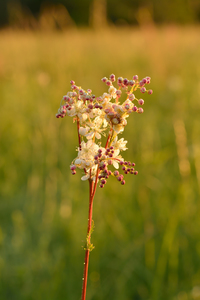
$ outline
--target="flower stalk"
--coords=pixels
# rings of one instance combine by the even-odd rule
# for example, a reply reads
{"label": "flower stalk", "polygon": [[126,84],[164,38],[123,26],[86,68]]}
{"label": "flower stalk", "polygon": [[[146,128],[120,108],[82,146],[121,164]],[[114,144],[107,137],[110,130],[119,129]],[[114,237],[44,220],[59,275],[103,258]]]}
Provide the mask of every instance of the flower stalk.
{"label": "flower stalk", "polygon": [[[136,97],[134,93],[138,90],[143,94],[145,93],[152,94],[152,90],[149,90],[144,87],[150,83],[150,77],[146,77],[139,81],[137,74],[130,81],[126,78],[118,77],[117,82],[118,88],[114,87],[115,75],[111,74],[109,79],[105,77],[101,80],[108,86],[108,92],[99,97],[94,96],[89,88],[87,91],[76,85],[74,81],[71,81],[71,91],[66,94],[63,98],[56,117],[61,118],[68,116],[73,117],[73,120],[77,122],[78,142],[78,155],[72,162],[70,166],[72,175],[76,175],[76,168],[83,170],[83,175],[80,179],[89,181],[89,203],[88,222],[86,242],[85,253],[82,294],[81,300],[86,300],[87,279],[88,277],[89,255],[94,247],[91,243],[91,235],[94,226],[92,218],[93,202],[98,182],[100,187],[103,188],[107,182],[108,178],[112,176],[124,186],[125,182],[124,175],[131,174],[137,175],[138,173],[135,169],[135,163],[129,161],[125,161],[120,152],[127,150],[126,146],[127,142],[123,138],[119,139],[117,135],[122,134],[127,123],[127,119],[129,115],[135,112],[140,114],[143,113],[143,108],[144,100]],[[103,148],[101,141],[102,136],[107,137],[105,145]],[[126,94],[124,101],[121,101],[123,92]],[[117,171],[121,167],[121,172]]]}
{"label": "flower stalk", "polygon": [[89,258],[89,254],[91,250],[92,252],[93,246],[91,243],[92,224],[92,219],[93,201],[95,193],[95,190],[93,194],[93,181],[91,180],[89,180],[89,194],[90,192],[89,199],[89,204],[88,221],[87,236],[86,241],[85,254],[84,267],[83,280],[82,291],[82,295],[81,300],[85,300],[86,298],[87,279],[88,275]]}

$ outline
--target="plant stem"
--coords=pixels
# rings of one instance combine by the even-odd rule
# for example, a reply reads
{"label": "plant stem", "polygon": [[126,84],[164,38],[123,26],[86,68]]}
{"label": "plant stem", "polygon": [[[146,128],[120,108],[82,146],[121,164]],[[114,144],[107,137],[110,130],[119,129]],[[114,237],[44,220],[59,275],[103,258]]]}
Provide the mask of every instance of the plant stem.
{"label": "plant stem", "polygon": [[[83,281],[82,292],[82,296],[81,300],[85,300],[86,299],[87,279],[88,275],[89,257],[90,250],[88,247],[88,246],[90,243],[91,236],[92,216],[93,201],[95,194],[97,186],[99,172],[100,170],[98,167],[97,170],[95,184],[94,182],[91,178],[91,169],[90,172],[90,178],[88,179],[89,183],[89,203],[88,222],[86,248],[85,253],[84,268]],[[107,148],[110,141],[111,136],[111,132],[108,136],[106,143],[105,148]],[[79,141],[79,148],[80,146],[80,142],[79,127],[79,123],[77,120],[77,125]]]}
{"label": "plant stem", "polygon": [[77,128],[78,136],[79,148],[81,151],[81,138],[79,132],[80,125],[79,120],[77,117]]}
{"label": "plant stem", "polygon": [[94,195],[96,190],[96,186],[94,189],[94,191],[93,192],[93,187],[94,183],[92,179],[90,177],[89,182],[89,188],[90,192],[89,199],[89,207],[88,220],[87,237],[87,243],[85,253],[84,268],[83,281],[82,292],[82,296],[81,300],[85,300],[86,296],[87,281],[88,273],[89,258],[89,254],[90,250],[88,248],[88,243],[90,243],[91,228],[92,222],[92,212]]}

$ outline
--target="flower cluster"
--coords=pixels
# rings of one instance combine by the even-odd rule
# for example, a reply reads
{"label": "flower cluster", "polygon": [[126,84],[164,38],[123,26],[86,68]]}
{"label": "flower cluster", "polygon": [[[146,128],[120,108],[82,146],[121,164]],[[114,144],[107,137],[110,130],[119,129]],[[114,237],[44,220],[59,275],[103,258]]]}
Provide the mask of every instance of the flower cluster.
{"label": "flower cluster", "polygon": [[[77,157],[73,161],[70,167],[72,175],[76,174],[76,168],[83,169],[84,173],[81,180],[91,180],[97,183],[99,180],[101,188],[105,185],[110,175],[114,176],[123,185],[125,184],[124,175],[119,173],[119,165],[124,174],[138,174],[134,169],[135,164],[124,160],[120,152],[127,150],[125,138],[118,139],[118,135],[123,132],[127,123],[127,119],[131,113],[136,112],[140,114],[143,113],[143,108],[144,100],[136,97],[134,93],[137,89],[143,94],[145,93],[152,94],[152,90],[144,87],[150,83],[150,77],[146,77],[139,81],[137,74],[130,80],[120,77],[117,80],[117,88],[112,84],[116,81],[114,73],[109,76],[109,79],[105,77],[101,79],[108,86],[108,91],[99,97],[95,96],[90,89],[84,90],[80,87],[76,85],[74,81],[70,81],[72,90],[63,97],[60,107],[55,117],[62,118],[67,115],[73,118],[77,123],[79,144]],[[106,137],[106,142],[104,148],[101,141],[102,136]],[[123,92],[126,94],[125,99],[122,101]],[[112,166],[118,170],[112,171]]]}

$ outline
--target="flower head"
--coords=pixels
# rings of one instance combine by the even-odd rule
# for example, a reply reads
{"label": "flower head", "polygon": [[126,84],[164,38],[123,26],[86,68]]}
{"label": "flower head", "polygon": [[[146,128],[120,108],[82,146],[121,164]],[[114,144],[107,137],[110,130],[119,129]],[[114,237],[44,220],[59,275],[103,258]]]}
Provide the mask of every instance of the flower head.
{"label": "flower head", "polygon": [[[143,109],[136,106],[134,102],[138,102],[138,105],[143,105],[145,100],[136,98],[136,90],[142,93],[152,94],[152,90],[146,89],[145,85],[150,83],[150,77],[146,77],[139,81],[137,74],[130,80],[119,76],[117,80],[118,90],[113,84],[115,81],[115,75],[111,74],[109,78],[105,77],[101,80],[106,84],[108,90],[98,97],[92,94],[92,89],[85,90],[75,84],[75,81],[71,81],[71,85],[72,91],[68,92],[63,98],[56,117],[61,118],[68,116],[73,117],[73,121],[77,121],[78,136],[79,140],[78,155],[73,161],[70,167],[72,174],[75,175],[77,168],[84,170],[84,175],[80,178],[83,180],[92,180],[96,182],[100,179],[100,186],[103,187],[111,174],[123,185],[125,184],[124,175],[120,174],[118,170],[112,171],[112,166],[117,170],[120,166],[124,174],[138,174],[134,169],[135,164],[124,160],[120,152],[127,150],[126,146],[127,142],[124,138],[119,139],[117,135],[123,132],[127,123],[127,119],[131,113],[136,112],[140,114],[143,113]],[[106,142],[105,147],[102,146],[102,136],[106,137]],[[123,92],[127,95],[123,102],[119,103],[121,101]]]}

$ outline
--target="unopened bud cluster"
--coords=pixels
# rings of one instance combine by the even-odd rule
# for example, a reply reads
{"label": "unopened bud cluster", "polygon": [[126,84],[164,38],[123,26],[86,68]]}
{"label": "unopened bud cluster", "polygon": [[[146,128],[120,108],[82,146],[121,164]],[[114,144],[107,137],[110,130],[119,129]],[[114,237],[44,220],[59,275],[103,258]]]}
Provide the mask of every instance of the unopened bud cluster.
{"label": "unopened bud cluster", "polygon": [[[70,167],[72,175],[76,175],[76,168],[82,169],[85,173],[81,180],[88,180],[98,181],[101,188],[105,185],[110,175],[114,176],[123,186],[125,184],[124,175],[129,174],[133,174],[138,175],[134,168],[135,164],[124,160],[120,152],[127,150],[126,146],[127,142],[124,138],[118,139],[118,135],[122,133],[127,123],[127,119],[131,113],[136,112],[140,114],[143,113],[143,108],[137,106],[142,106],[145,101],[141,98],[136,98],[135,92],[138,90],[143,94],[145,93],[152,94],[152,90],[145,87],[150,83],[150,77],[146,77],[139,81],[137,74],[130,81],[126,78],[118,77],[117,82],[117,88],[112,84],[116,81],[114,73],[108,78],[105,77],[101,79],[108,86],[108,92],[103,93],[101,97],[96,97],[90,89],[84,90],[80,87],[76,85],[74,81],[70,81],[72,90],[63,97],[60,107],[55,117],[62,118],[67,115],[73,118],[77,123],[78,134],[79,140],[78,155],[73,161]],[[106,136],[107,140],[103,148],[101,141],[102,136]],[[112,170],[112,168],[119,169],[120,165],[122,174],[117,170]]]}

